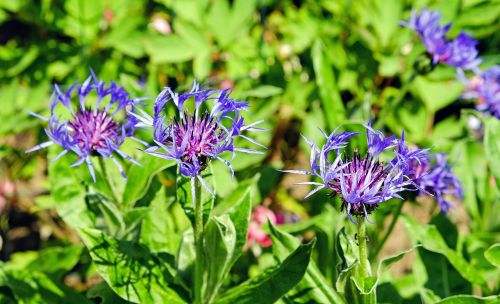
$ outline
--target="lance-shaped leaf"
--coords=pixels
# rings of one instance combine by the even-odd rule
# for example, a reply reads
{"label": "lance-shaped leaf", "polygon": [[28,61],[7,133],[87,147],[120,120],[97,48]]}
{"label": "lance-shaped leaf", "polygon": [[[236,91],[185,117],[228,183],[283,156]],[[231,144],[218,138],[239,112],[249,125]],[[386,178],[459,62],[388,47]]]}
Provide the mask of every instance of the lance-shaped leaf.
{"label": "lance-shaped leaf", "polygon": [[208,222],[204,234],[204,243],[203,241],[205,255],[204,276],[204,284],[202,293],[205,303],[211,303],[230,268],[230,264],[234,252],[236,241],[236,229],[229,216],[226,213],[225,215],[212,217]]}
{"label": "lance-shaped leaf", "polygon": [[345,120],[345,108],[340,95],[339,90],[336,84],[335,77],[332,68],[324,51],[324,46],[321,40],[317,39],[314,43],[311,51],[312,53],[313,64],[316,80],[318,86],[324,112],[330,129],[333,130]]}
{"label": "lance-shaped leaf", "polygon": [[261,304],[274,303],[288,292],[303,278],[310,261],[312,249],[315,243],[315,239],[309,243],[300,246],[280,264],[269,269],[260,275],[249,280],[235,288],[231,289],[221,297],[214,302],[218,304],[231,304],[235,303],[244,304],[252,304],[257,303]]}
{"label": "lance-shaped leaf", "polygon": [[421,243],[424,248],[429,251],[441,254],[446,257],[450,263],[462,276],[464,278],[473,283],[481,285],[485,284],[485,281],[480,272],[477,270],[455,251],[450,249],[434,225],[426,225],[417,223],[415,220],[407,216],[403,216],[403,221],[407,228],[412,239],[416,242]]}
{"label": "lance-shaped leaf", "polygon": [[500,301],[500,296],[481,297],[470,295],[455,295],[457,296],[452,296],[441,300],[437,302],[434,303],[436,304],[498,304]]}
{"label": "lance-shaped leaf", "polygon": [[[294,302],[305,303],[346,303],[343,297],[329,286],[326,280],[313,261],[311,261],[302,280],[287,294],[287,298]],[[269,222],[270,233],[273,243],[272,249],[275,257],[281,261],[285,259],[287,255],[300,246],[300,241],[293,236],[287,233],[281,231]]]}
{"label": "lance-shaped leaf", "polygon": [[484,140],[485,151],[489,162],[489,166],[497,182],[497,186],[500,187],[500,121],[492,117],[486,123],[486,128]]}
{"label": "lance-shaped leaf", "polygon": [[236,188],[235,194],[228,198],[223,206],[214,211],[214,216],[208,221],[204,238],[204,245],[206,261],[205,272],[205,284],[203,290],[203,296],[207,303],[211,303],[215,297],[224,280],[227,276],[231,268],[239,257],[247,240],[247,236],[251,207],[251,198],[250,200],[251,189],[246,186]]}

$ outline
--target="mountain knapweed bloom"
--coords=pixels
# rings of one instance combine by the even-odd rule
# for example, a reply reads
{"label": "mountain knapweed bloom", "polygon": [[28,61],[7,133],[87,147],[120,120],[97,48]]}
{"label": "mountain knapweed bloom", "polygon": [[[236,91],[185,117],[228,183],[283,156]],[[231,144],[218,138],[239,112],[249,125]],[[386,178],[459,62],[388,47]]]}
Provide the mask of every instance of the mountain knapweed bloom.
{"label": "mountain knapweed bloom", "polygon": [[[50,140],[42,143],[26,151],[30,152],[45,148],[53,144],[61,146],[64,150],[52,160],[53,162],[69,152],[73,152],[78,156],[78,160],[71,167],[86,163],[94,182],[96,180],[91,156],[97,156],[111,158],[125,179],[125,175],[120,164],[113,155],[113,152],[137,164],[133,158],[118,149],[127,137],[133,138],[134,129],[137,122],[135,117],[127,114],[134,111],[134,107],[138,104],[139,99],[132,99],[123,87],[119,86],[112,82],[108,86],[102,81],[98,80],[92,71],[92,76],[88,77],[82,84],[75,83],[64,93],[56,83],[54,87],[54,92],[51,99],[50,119],[34,113],[32,115],[48,122],[49,126],[44,130]],[[60,105],[64,106],[69,115],[62,119],[57,111]],[[88,105],[90,97],[98,99],[93,108]],[[78,99],[78,106],[73,110],[72,99]]]}
{"label": "mountain knapweed bloom", "polygon": [[458,68],[469,70],[475,70],[481,61],[478,57],[478,52],[476,48],[477,41],[465,33],[461,33],[453,40],[447,40],[446,35],[451,26],[451,23],[444,26],[440,26],[441,14],[437,11],[432,11],[424,8],[418,14],[414,10],[408,22],[401,22],[402,26],[412,29],[418,33],[427,51],[433,59],[433,64],[440,62]]}
{"label": "mountain knapweed bloom", "polygon": [[496,65],[491,67],[485,71],[479,72],[470,79],[467,79],[462,71],[458,71],[458,79],[462,81],[466,87],[465,92],[461,97],[468,99],[476,99],[478,103],[477,109],[484,112],[488,112],[496,118],[500,119],[500,66]]}
{"label": "mountain knapweed bloom", "polygon": [[411,167],[413,171],[412,177],[420,190],[419,195],[430,194],[436,197],[438,203],[442,211],[446,213],[453,205],[448,199],[448,197],[452,196],[459,199],[463,199],[463,190],[460,182],[456,176],[452,172],[451,167],[446,158],[448,156],[444,153],[438,153],[436,154],[428,154],[424,157],[420,158],[418,162],[416,161],[411,162]]}
{"label": "mountain knapweed bloom", "polygon": [[[284,172],[317,176],[322,182],[307,182],[298,184],[310,184],[318,186],[308,194],[306,198],[320,190],[326,188],[332,191],[331,196],[341,195],[342,203],[341,209],[346,211],[349,218],[354,222],[352,215],[364,217],[376,209],[379,204],[392,198],[401,198],[400,193],[406,190],[415,190],[411,179],[405,172],[409,156],[397,153],[395,136],[385,137],[383,133],[372,129],[370,125],[366,125],[368,149],[366,155],[362,156],[356,151],[352,157],[347,156],[343,150],[347,145],[350,138],[359,134],[352,132],[333,132],[329,135],[323,133],[326,139],[325,145],[320,149],[316,144],[305,138],[311,148],[310,162],[311,166],[311,171],[289,170],[284,170]],[[384,162],[381,157],[382,152],[390,150],[393,156],[390,161]]]}
{"label": "mountain knapweed bloom", "polygon": [[[248,125],[244,125],[244,119],[239,112],[247,110],[248,102],[237,101],[229,97],[230,89],[221,90],[211,89],[204,89],[195,83],[190,92],[183,94],[175,93],[167,86],[154,101],[154,118],[143,112],[141,116],[135,115],[141,122],[136,126],[152,126],[154,131],[153,137],[156,145],[144,150],[150,154],[162,158],[177,161],[181,174],[193,178],[197,178],[208,191],[213,194],[201,177],[201,173],[212,159],[219,159],[227,165],[233,174],[233,170],[230,162],[222,158],[221,154],[226,151],[234,155],[236,151],[250,153],[263,153],[259,151],[235,147],[234,141],[236,137],[241,137],[254,144],[264,147],[263,145],[241,133],[245,131],[260,131],[264,129],[255,127],[260,121]],[[175,118],[167,119],[166,111],[169,104],[174,104]],[[194,111],[189,114],[187,100],[194,100]],[[209,111],[210,102],[213,106]]]}

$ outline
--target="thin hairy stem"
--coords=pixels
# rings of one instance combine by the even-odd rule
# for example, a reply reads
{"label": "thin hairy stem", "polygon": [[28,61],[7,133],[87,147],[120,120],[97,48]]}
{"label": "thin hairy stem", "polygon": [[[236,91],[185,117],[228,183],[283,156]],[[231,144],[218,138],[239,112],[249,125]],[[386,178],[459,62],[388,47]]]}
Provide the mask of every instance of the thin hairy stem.
{"label": "thin hairy stem", "polygon": [[192,198],[195,216],[195,220],[193,228],[195,245],[195,250],[196,256],[195,260],[194,283],[194,304],[202,304],[202,293],[203,275],[204,261],[203,238],[204,233],[203,212],[203,206],[201,198],[201,187],[200,183],[196,178],[192,178],[191,181]]}

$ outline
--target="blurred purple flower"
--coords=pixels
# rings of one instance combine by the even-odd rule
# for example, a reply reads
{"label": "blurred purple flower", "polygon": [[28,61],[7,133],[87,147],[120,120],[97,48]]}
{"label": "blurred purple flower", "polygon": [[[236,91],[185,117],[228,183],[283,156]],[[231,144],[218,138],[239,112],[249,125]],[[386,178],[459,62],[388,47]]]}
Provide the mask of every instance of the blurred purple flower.
{"label": "blurred purple flower", "polygon": [[477,109],[484,112],[488,112],[496,118],[500,119],[500,65],[495,65],[484,71],[476,73],[471,79],[467,79],[463,71],[458,70],[458,79],[462,81],[466,87],[465,92],[461,97],[468,99],[476,99],[478,103]]}
{"label": "blurred purple flower", "polygon": [[456,176],[453,173],[450,165],[447,161],[447,155],[444,153],[438,153],[434,154],[428,154],[426,158],[422,158],[419,162],[412,162],[413,176],[412,176],[420,191],[419,195],[430,194],[436,197],[438,203],[442,211],[446,213],[453,204],[448,200],[447,196],[453,196],[459,199],[463,199],[463,190],[460,182]]}
{"label": "blurred purple flower", "polygon": [[412,29],[418,33],[428,52],[433,57],[433,64],[440,62],[459,68],[467,70],[476,70],[481,61],[478,57],[478,52],[476,48],[477,41],[468,35],[462,32],[455,39],[451,41],[446,38],[446,35],[451,26],[451,23],[444,26],[440,26],[441,16],[438,11],[434,11],[424,8],[417,14],[414,9],[408,22],[401,22],[402,26]]}
{"label": "blurred purple flower", "polygon": [[[113,155],[114,152],[123,157],[139,165],[132,157],[119,150],[124,141],[128,137],[135,139],[133,135],[137,121],[135,117],[128,114],[134,111],[135,106],[139,103],[139,99],[132,99],[122,86],[117,86],[113,81],[107,86],[103,81],[99,81],[92,70],[91,75],[81,84],[75,83],[64,93],[56,83],[54,87],[54,92],[51,99],[50,119],[35,113],[30,114],[45,121],[50,125],[44,130],[50,140],[42,143],[26,151],[27,153],[48,147],[54,144],[61,146],[64,150],[51,161],[54,161],[71,151],[77,155],[78,159],[71,167],[86,163],[94,182],[96,180],[91,156],[100,156],[112,159],[125,179],[125,175],[120,164]],[[62,105],[70,113],[69,118],[60,118],[57,112],[58,105]],[[97,99],[94,107],[88,107],[87,98],[93,91]],[[76,112],[73,108],[72,101],[78,97],[78,104]],[[106,105],[100,105],[105,101]]]}
{"label": "blurred purple flower", "polygon": [[476,48],[478,42],[470,36],[462,32],[452,41],[448,43],[446,52],[440,56],[440,60],[444,63],[452,66],[458,68],[466,70],[476,70],[481,61],[478,57],[478,52]]}
{"label": "blurred purple flower", "polygon": [[[239,112],[247,110],[248,103],[243,101],[237,101],[229,97],[231,90],[204,89],[195,82],[190,92],[182,94],[175,93],[168,87],[163,90],[156,99],[154,107],[154,118],[144,112],[140,115],[134,115],[141,121],[136,125],[153,127],[153,135],[156,145],[148,148],[145,152],[158,157],[177,161],[181,173],[192,178],[197,178],[208,191],[213,194],[200,175],[211,159],[218,159],[225,163],[234,175],[230,162],[222,158],[221,154],[226,151],[230,152],[234,156],[236,151],[248,153],[260,154],[263,152],[236,147],[233,140],[237,137],[241,137],[252,143],[264,148],[262,144],[242,134],[243,131],[262,131],[263,129],[255,127],[260,121],[244,126],[244,119]],[[177,114],[175,118],[166,120],[165,110],[170,102],[174,105]],[[185,112],[186,108],[185,103],[189,100],[194,100],[194,113]],[[212,103],[211,111],[201,109],[209,106],[208,102]]]}
{"label": "blurred purple flower", "polygon": [[[352,157],[345,156],[341,150],[346,147],[348,139],[358,134],[353,132],[333,132],[329,135],[324,134],[327,142],[321,149],[314,143],[306,139],[311,148],[310,160],[311,166],[311,171],[291,170],[283,170],[290,173],[312,175],[318,177],[322,182],[304,182],[299,184],[313,185],[318,186],[308,194],[306,198],[320,190],[326,188],[332,190],[332,196],[338,195],[342,196],[342,210],[345,210],[349,218],[354,222],[352,215],[359,216],[365,216],[375,210],[378,204],[393,198],[401,198],[400,193],[406,190],[415,190],[413,182],[409,176],[405,174],[409,156],[397,153],[394,148],[402,144],[394,140],[395,136],[385,137],[382,132],[374,130],[370,125],[365,125],[367,136],[368,147],[366,156],[362,156],[356,151]],[[390,149],[393,156],[392,160],[384,163],[379,157],[382,152]]]}

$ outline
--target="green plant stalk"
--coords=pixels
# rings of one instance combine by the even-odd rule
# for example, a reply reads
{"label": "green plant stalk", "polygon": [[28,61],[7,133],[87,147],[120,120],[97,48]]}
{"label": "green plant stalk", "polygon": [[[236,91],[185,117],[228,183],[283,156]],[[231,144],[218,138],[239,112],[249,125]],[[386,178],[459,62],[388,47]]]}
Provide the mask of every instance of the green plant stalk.
{"label": "green plant stalk", "polygon": [[195,250],[196,255],[194,269],[195,267],[194,276],[194,304],[202,304],[202,295],[203,273],[204,261],[203,238],[204,231],[203,214],[203,206],[201,198],[201,187],[200,183],[196,178],[192,178],[191,181],[192,198],[195,216],[193,230],[194,234]]}
{"label": "green plant stalk", "polygon": [[104,159],[101,155],[100,157],[99,155],[98,160],[103,176],[103,178],[107,186],[110,190],[112,196],[112,200],[119,206],[120,205],[120,201],[116,192],[116,190],[112,184],[111,183],[109,174],[108,174],[104,160]]}
{"label": "green plant stalk", "polygon": [[[366,222],[364,219],[360,219],[358,225],[358,232],[357,236],[359,253],[360,270],[360,274],[362,279],[366,278],[368,275],[368,258],[367,253],[366,230]],[[362,285],[364,285],[364,281],[363,281]]]}
{"label": "green plant stalk", "polygon": [[[371,272],[369,263],[368,258],[367,249],[367,245],[366,222],[364,218],[359,220],[358,227],[358,234],[357,234],[359,254],[359,275],[361,278],[361,289],[365,291],[365,279],[371,276]],[[362,294],[363,303],[368,304],[376,303],[376,296],[374,291],[370,294]]]}
{"label": "green plant stalk", "polygon": [[384,245],[391,234],[394,228],[401,213],[404,202],[405,201],[401,200],[398,203],[391,222],[383,238],[377,244],[377,246],[370,256],[370,259],[376,259],[380,253],[380,252],[383,248]]}

